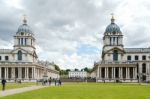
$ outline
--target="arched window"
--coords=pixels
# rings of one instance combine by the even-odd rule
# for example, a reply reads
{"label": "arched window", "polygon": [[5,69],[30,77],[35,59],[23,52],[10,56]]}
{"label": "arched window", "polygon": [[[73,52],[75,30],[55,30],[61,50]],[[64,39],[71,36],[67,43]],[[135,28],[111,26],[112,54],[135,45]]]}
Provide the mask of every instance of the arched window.
{"label": "arched window", "polygon": [[22,60],[22,52],[20,51],[18,51],[18,60]]}
{"label": "arched window", "polygon": [[118,60],[118,51],[116,50],[114,50],[113,55],[113,60],[116,61]]}
{"label": "arched window", "polygon": [[146,73],[146,64],[144,62],[142,65],[142,73]]}

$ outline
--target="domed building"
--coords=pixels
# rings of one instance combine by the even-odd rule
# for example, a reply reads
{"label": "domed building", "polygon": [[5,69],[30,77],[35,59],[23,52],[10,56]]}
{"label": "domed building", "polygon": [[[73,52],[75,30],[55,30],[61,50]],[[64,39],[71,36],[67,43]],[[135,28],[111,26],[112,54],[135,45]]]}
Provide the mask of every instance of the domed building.
{"label": "domed building", "polygon": [[0,49],[0,79],[4,78],[9,81],[16,81],[16,80],[28,82],[29,81],[35,81],[38,79],[43,79],[43,77],[52,78],[59,78],[59,71],[55,70],[54,64],[50,63],[51,62],[38,61],[38,57],[36,53],[36,49],[35,44],[36,39],[34,37],[34,33],[30,27],[31,26],[28,26],[26,18],[23,19],[23,24],[19,26],[19,27],[15,35],[14,36],[14,44],[13,49]]}
{"label": "domed building", "polygon": [[112,16],[110,25],[107,26],[103,37],[103,45],[101,58],[102,60],[98,62],[95,62],[94,67],[95,65],[96,71],[96,76],[97,82],[146,82],[150,81],[150,48],[124,48],[123,41],[123,35],[121,31],[119,26],[115,23],[115,20],[113,16]]}

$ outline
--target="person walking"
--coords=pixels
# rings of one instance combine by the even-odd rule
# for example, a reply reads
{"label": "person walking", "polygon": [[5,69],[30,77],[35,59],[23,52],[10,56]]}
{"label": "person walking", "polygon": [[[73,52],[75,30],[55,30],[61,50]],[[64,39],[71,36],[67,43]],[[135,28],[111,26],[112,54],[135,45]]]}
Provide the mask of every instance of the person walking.
{"label": "person walking", "polygon": [[59,78],[59,86],[61,86],[61,80]]}
{"label": "person walking", "polygon": [[57,79],[55,79],[55,87],[57,84]]}
{"label": "person walking", "polygon": [[3,78],[1,82],[2,84],[2,91],[6,90],[5,89],[6,80]]}
{"label": "person walking", "polygon": [[51,84],[51,79],[48,80],[49,84],[50,86]]}

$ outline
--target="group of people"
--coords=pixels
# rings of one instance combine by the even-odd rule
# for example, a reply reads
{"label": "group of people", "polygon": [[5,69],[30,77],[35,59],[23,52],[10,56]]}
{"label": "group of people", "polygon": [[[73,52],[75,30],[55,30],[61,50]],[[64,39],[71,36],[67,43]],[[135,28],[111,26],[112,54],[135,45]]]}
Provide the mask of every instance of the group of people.
{"label": "group of people", "polygon": [[55,82],[55,86],[61,86],[61,80],[60,79],[56,79]]}
{"label": "group of people", "polygon": [[51,79],[45,80],[43,78],[42,83],[42,85],[48,85],[46,84],[51,85]]}
{"label": "group of people", "polygon": [[[45,80],[43,79],[42,81],[42,85],[51,85],[52,79],[50,78],[51,79]],[[5,89],[6,83],[7,82],[6,79],[3,78],[1,81],[2,87],[2,91],[6,90]],[[60,79],[55,79],[54,82],[55,82],[55,86],[61,86],[62,83]],[[37,79],[37,85],[39,81]]]}
{"label": "group of people", "polygon": [[54,79],[48,78],[50,79],[41,79],[36,81],[37,85],[38,85],[39,82],[41,82],[43,86],[48,85],[50,86],[52,83],[53,81],[56,87],[57,86],[61,86],[62,83],[60,79]]}

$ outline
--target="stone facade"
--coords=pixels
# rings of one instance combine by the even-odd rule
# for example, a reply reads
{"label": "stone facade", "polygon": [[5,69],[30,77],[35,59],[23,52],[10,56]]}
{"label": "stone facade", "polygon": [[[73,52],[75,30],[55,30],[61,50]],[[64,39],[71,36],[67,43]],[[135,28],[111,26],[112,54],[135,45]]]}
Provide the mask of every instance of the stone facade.
{"label": "stone facade", "polygon": [[30,27],[28,26],[27,21],[25,18],[23,21],[23,24],[19,26],[18,30],[14,36],[14,44],[13,49],[0,49],[0,79],[4,78],[9,81],[19,80],[24,81],[35,81],[38,79],[42,79],[44,75],[45,76],[53,78],[59,78],[59,72],[55,70],[53,63],[52,65],[51,63],[38,61],[38,57],[36,53],[35,42],[34,34],[33,33]]}
{"label": "stone facade", "polygon": [[115,20],[112,15],[111,23],[112,24],[108,25],[104,33],[103,42],[102,56],[102,60],[98,62],[95,62],[94,66],[97,68],[96,71],[96,76],[97,82],[140,82],[145,82],[150,81],[150,48],[124,48],[123,41],[123,35],[119,27],[116,23],[115,25]]}
{"label": "stone facade", "polygon": [[88,75],[86,71],[69,71],[69,78],[86,78]]}

